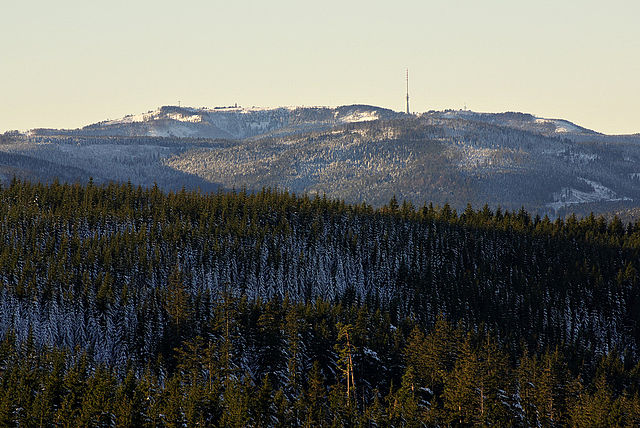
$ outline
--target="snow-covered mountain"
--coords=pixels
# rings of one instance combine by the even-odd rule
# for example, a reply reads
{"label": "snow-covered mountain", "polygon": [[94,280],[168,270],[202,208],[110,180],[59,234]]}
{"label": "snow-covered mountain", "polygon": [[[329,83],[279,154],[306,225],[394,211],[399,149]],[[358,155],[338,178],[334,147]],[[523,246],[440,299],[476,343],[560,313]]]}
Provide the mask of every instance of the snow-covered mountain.
{"label": "snow-covered mountain", "polygon": [[147,186],[156,183],[164,189],[196,188],[213,190],[219,187],[256,189],[276,187],[300,193],[321,194],[355,203],[364,201],[377,206],[384,204],[394,195],[418,205],[428,202],[464,209],[467,204],[518,209],[522,206],[533,212],[561,215],[571,212],[604,212],[640,206],[640,139],[639,135],[609,136],[586,129],[566,120],[545,118],[523,113],[481,113],[464,110],[435,111],[410,115],[372,106],[353,105],[340,107],[254,108],[226,107],[213,109],[167,106],[143,114],[105,121],[74,130],[34,130],[26,134],[0,136],[0,181],[7,182],[13,175],[34,180],[86,181],[91,176],[97,182],[126,181]]}
{"label": "snow-covered mountain", "polygon": [[[402,114],[383,108],[364,105],[351,105],[334,108],[326,107],[303,107],[253,108],[233,107],[203,108],[164,106],[154,111],[136,115],[129,115],[116,120],[109,120],[89,125],[79,129],[62,131],[67,135],[177,137],[241,139],[274,133],[282,134],[315,130],[322,130],[341,124],[399,117]],[[35,134],[60,134],[60,130],[35,130]]]}
{"label": "snow-covered mountain", "polygon": [[531,114],[514,112],[496,113],[481,113],[468,110],[446,110],[442,112],[433,111],[426,114],[436,117],[454,119],[460,119],[488,123],[537,133],[545,135],[602,135],[594,131],[585,128],[563,119],[554,119],[538,117]]}
{"label": "snow-covered mountain", "polygon": [[[202,108],[171,106],[163,106],[145,113],[125,116],[119,119],[107,120],[72,130],[40,129],[31,130],[31,134],[40,135],[126,136],[241,139],[269,135],[282,135],[324,130],[347,123],[397,119],[407,115],[380,107],[365,105],[350,105],[337,107],[288,107],[266,108],[252,107],[248,108],[233,106],[228,107]],[[550,136],[575,136],[602,135],[566,120],[544,118],[524,113],[509,112],[501,113],[482,113],[465,110],[447,110],[443,111],[430,111],[416,116],[444,119],[458,119],[508,127]]]}

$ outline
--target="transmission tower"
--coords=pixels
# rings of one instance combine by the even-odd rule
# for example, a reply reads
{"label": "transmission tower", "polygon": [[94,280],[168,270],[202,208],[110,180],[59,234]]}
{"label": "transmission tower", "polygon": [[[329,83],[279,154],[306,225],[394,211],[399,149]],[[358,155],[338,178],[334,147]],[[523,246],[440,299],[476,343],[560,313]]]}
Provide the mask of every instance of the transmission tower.
{"label": "transmission tower", "polygon": [[408,67],[406,70],[406,114],[410,114],[409,101],[409,76]]}

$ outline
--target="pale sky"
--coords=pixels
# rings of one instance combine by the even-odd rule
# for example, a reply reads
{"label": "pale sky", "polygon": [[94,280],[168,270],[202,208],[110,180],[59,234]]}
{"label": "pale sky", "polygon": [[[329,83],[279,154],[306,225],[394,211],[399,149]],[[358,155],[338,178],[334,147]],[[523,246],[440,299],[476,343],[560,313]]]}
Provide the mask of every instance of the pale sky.
{"label": "pale sky", "polygon": [[0,29],[0,131],[41,127],[74,128],[98,121],[144,112],[162,105],[213,106],[228,105],[267,106],[370,104],[402,111],[405,105],[405,67],[410,69],[411,110],[418,111],[467,108],[487,112],[520,111],[545,117],[566,119],[604,133],[640,133],[640,0],[582,0],[528,1],[512,0],[316,1],[292,0],[120,1],[21,0],[3,2]]}

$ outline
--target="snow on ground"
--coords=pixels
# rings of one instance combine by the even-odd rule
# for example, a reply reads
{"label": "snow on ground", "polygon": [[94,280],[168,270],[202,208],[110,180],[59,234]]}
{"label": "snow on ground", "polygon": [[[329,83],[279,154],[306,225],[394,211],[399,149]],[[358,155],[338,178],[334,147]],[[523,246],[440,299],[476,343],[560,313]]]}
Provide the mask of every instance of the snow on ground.
{"label": "snow on ground", "polygon": [[179,113],[175,113],[171,114],[167,114],[167,117],[170,119],[182,122],[189,122],[193,123],[202,122],[202,116],[197,114],[187,116]]}
{"label": "snow on ground", "polygon": [[151,112],[135,115],[128,115],[120,119],[110,120],[103,122],[103,124],[108,125],[128,124],[133,123],[145,122],[151,120],[158,111]]}
{"label": "snow on ground", "polygon": [[271,122],[269,121],[260,121],[258,122],[249,122],[248,124],[251,129],[259,129],[264,130],[262,129],[267,129],[271,126]]}
{"label": "snow on ground", "polygon": [[380,359],[377,353],[369,348],[368,347],[364,347],[363,352],[364,350],[364,354],[368,356],[372,359],[378,361],[380,361]]}
{"label": "snow on ground", "polygon": [[477,115],[479,113],[473,111],[464,109],[464,110],[460,109],[462,110],[448,110],[443,112],[442,114],[442,118],[453,119],[461,117],[469,117]]}
{"label": "snow on ground", "polygon": [[535,121],[536,123],[545,124],[553,124],[555,127],[555,133],[561,133],[580,132],[580,130],[577,126],[570,122],[563,120],[556,119],[536,118]]}
{"label": "snow on ground", "polygon": [[570,156],[570,161],[573,163],[586,163],[597,160],[600,158],[598,155],[591,153],[576,152],[572,152]]}
{"label": "snow on ground", "polygon": [[497,150],[485,148],[478,148],[471,146],[460,146],[456,152],[462,155],[457,165],[460,169],[472,171],[478,168],[490,166],[494,163]]}
{"label": "snow on ground", "polygon": [[633,199],[626,197],[620,197],[612,190],[599,183],[583,178],[578,178],[593,188],[591,192],[586,192],[571,188],[565,187],[559,192],[554,193],[553,196],[554,202],[546,204],[547,206],[557,210],[565,206],[577,204],[596,202],[617,201],[630,201]]}
{"label": "snow on ground", "polygon": [[101,125],[116,125],[146,122],[162,119],[169,119],[181,122],[199,123],[203,120],[202,115],[205,111],[200,109],[186,108],[175,108],[179,111],[170,111],[168,112],[161,107],[159,109],[145,113],[136,115],[128,115],[120,119],[110,120],[101,123]]}
{"label": "snow on ground", "polygon": [[145,122],[166,118],[182,122],[189,122],[194,123],[204,121],[203,116],[221,114],[248,114],[264,112],[272,112],[278,110],[292,111],[298,108],[294,106],[276,107],[242,107],[234,106],[226,107],[208,108],[204,107],[200,108],[185,107],[165,106],[149,112],[135,115],[128,115],[122,118],[113,120],[108,120],[101,123],[101,125],[115,125]]}
{"label": "snow on ground", "polygon": [[541,153],[543,155],[549,155],[562,158],[567,161],[574,164],[578,164],[582,165],[599,160],[600,156],[596,154],[569,150],[563,147],[561,148],[554,148],[547,150],[542,150]]}
{"label": "snow on ground", "polygon": [[[94,130],[102,128],[104,133],[108,127],[115,126],[118,133],[132,133],[163,137],[169,136],[182,137],[208,136],[218,138],[247,138],[292,126],[317,126],[321,124],[325,126],[379,120],[382,114],[374,106],[349,106],[345,109],[334,109],[334,116],[327,115],[329,107],[255,107],[246,107],[234,106],[209,108],[205,107],[198,108],[174,106],[162,106],[153,111],[136,115],[128,115],[120,119],[103,121],[89,126]],[[301,120],[294,112],[299,109],[304,109]],[[131,132],[127,130],[128,124],[132,126]]]}
{"label": "snow on ground", "polygon": [[562,156],[565,152],[566,154],[566,149],[564,148],[553,148],[552,149],[542,150],[540,153],[543,155]]}
{"label": "snow on ground", "polygon": [[447,148],[447,152],[450,158],[457,163],[458,169],[470,172],[476,172],[489,169],[493,170],[507,168],[520,168],[524,159],[528,155],[521,151],[503,147],[497,148],[478,147],[474,143],[470,143],[463,140],[458,140]]}
{"label": "snow on ground", "polygon": [[378,120],[379,118],[377,112],[362,112],[356,111],[340,118],[340,122],[347,123],[361,122]]}

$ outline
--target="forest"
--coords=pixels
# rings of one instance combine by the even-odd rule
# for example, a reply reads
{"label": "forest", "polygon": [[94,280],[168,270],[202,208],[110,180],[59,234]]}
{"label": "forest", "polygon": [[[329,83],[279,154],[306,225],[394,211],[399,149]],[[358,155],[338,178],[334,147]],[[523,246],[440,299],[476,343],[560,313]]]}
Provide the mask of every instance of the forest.
{"label": "forest", "polygon": [[405,115],[369,106],[345,106],[334,109],[313,108],[252,110],[216,110],[183,108],[166,106],[154,112],[102,123],[75,130],[32,130],[26,133],[8,132],[0,136],[0,180],[6,187],[13,176],[34,182],[87,182],[91,176],[96,184],[131,181],[134,186],[153,187],[155,182],[163,191],[200,190],[206,192],[244,188],[249,192],[258,192],[263,188],[280,188],[299,194],[322,195],[357,205],[363,202],[380,208],[394,196],[420,206],[426,201],[442,206],[447,203],[461,213],[469,202],[477,208],[487,204],[495,211],[498,206],[513,211],[524,207],[529,213],[564,218],[574,212],[586,217],[591,212],[606,215],[611,212],[637,207],[640,196],[637,184],[640,176],[640,138],[632,136],[609,136],[595,133],[561,120],[548,120],[520,113],[484,114],[465,111],[428,112],[421,115]]}
{"label": "forest", "polygon": [[381,208],[271,189],[253,193],[242,190],[211,193],[184,190],[173,192],[124,184],[45,184],[14,180],[0,190],[0,425],[5,426],[551,426],[638,426],[640,422],[640,383],[639,345],[640,293],[638,287],[640,225],[591,216],[552,220],[525,212],[471,207],[459,213],[448,205],[419,207],[393,198]]}

